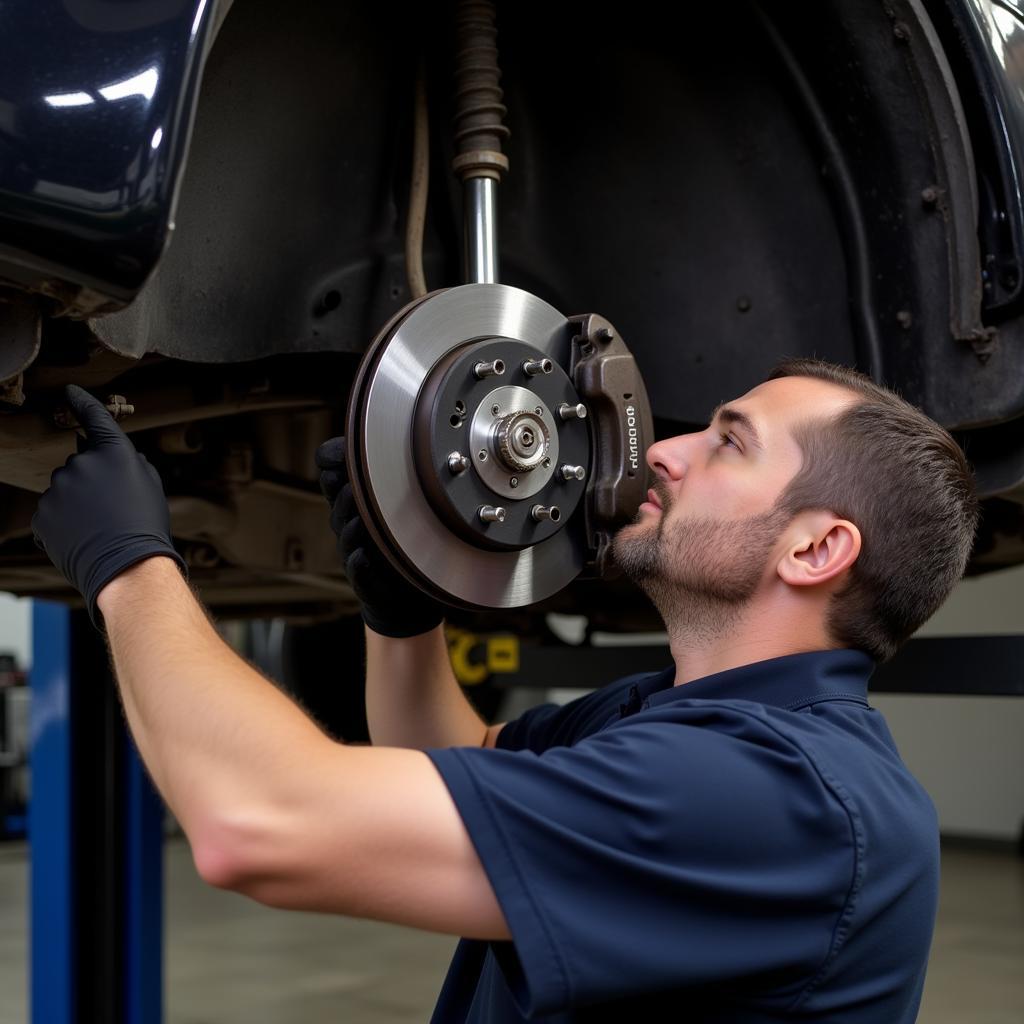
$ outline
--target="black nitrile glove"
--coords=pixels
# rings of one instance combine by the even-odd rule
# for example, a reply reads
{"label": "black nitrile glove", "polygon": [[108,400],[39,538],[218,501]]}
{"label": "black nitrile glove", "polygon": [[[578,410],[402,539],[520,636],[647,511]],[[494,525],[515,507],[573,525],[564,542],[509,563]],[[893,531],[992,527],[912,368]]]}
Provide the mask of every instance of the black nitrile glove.
{"label": "black nitrile glove", "polygon": [[430,631],[444,620],[443,607],[401,576],[390,564],[371,538],[359,514],[348,478],[344,437],[335,437],[323,443],[316,451],[316,464],[321,470],[321,488],[331,507],[330,523],[338,539],[338,549],[348,579],[361,603],[363,620],[374,632],[394,638],[410,637]]}
{"label": "black nitrile glove", "polygon": [[77,452],[52,474],[50,487],[41,497],[31,524],[35,540],[65,577],[84,595],[93,622],[99,629],[102,621],[96,606],[97,595],[108,582],[134,564],[154,555],[170,556],[187,576],[186,565],[171,543],[169,512],[158,473],[136,449],[102,404],[84,390],[72,384],[66,388],[67,399],[86,435]]}

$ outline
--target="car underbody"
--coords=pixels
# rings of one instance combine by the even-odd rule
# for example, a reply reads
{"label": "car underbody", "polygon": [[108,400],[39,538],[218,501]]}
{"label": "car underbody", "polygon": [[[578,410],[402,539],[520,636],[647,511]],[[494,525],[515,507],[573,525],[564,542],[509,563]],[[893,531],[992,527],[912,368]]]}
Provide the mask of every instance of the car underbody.
{"label": "car underbody", "polygon": [[[1024,561],[1024,302],[1018,257],[1023,231],[1013,172],[1014,136],[968,30],[988,13],[1009,51],[1024,34],[982,2],[827,0],[702,5],[672,17],[656,5],[506,4],[497,13],[510,168],[500,187],[501,281],[536,295],[567,315],[598,311],[618,326],[644,374],[658,437],[702,427],[719,401],[744,393],[785,357],[811,355],[859,367],[898,390],[955,433],[975,465],[986,511],[970,571],[986,571]],[[183,159],[152,219],[152,255],[118,268],[116,230],[103,239],[97,203],[33,255],[16,202],[0,198],[0,589],[69,602],[76,597],[32,542],[30,523],[37,496],[76,445],[60,389],[73,382],[134,409],[120,422],[164,477],[175,539],[205,600],[223,614],[319,619],[354,610],[355,601],[338,563],[313,460],[317,443],[343,430],[346,401],[362,354],[385,322],[411,300],[405,252],[417,66],[423,65],[430,121],[430,182],[421,259],[430,289],[462,281],[462,195],[452,173],[452,26],[450,9],[314,2],[283,12],[267,0],[241,0],[203,10],[204,57],[174,123]],[[537,608],[503,611],[505,625],[529,630],[538,610],[584,613],[598,629],[652,626],[654,613],[633,587],[579,580]],[[120,241],[143,236],[139,212],[125,205]],[[94,194],[117,192],[116,175],[108,167]]]}

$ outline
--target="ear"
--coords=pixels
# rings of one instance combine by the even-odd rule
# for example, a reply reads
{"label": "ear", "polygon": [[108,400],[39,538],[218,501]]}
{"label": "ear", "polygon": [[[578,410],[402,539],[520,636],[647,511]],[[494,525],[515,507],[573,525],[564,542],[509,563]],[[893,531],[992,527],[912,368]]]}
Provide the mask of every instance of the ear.
{"label": "ear", "polygon": [[851,566],[859,555],[862,541],[860,531],[852,522],[838,518],[827,512],[811,512],[797,517],[790,532],[792,538],[777,567],[778,574],[783,581],[794,586],[810,586],[822,584],[837,577]]}

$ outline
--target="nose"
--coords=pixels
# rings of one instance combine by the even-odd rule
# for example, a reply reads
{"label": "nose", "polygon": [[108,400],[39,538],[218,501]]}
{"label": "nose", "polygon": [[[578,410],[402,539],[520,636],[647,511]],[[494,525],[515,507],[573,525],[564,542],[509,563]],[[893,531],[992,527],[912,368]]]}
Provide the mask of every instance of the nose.
{"label": "nose", "polygon": [[683,435],[675,437],[666,439],[656,442],[649,447],[646,454],[646,461],[649,466],[660,479],[668,481],[678,481],[686,474],[685,445],[681,443]]}

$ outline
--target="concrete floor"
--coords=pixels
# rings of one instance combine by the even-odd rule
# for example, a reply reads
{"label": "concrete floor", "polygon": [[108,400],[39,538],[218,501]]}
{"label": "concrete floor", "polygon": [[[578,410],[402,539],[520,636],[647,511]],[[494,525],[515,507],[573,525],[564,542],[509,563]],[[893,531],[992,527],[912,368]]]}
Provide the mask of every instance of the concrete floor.
{"label": "concrete floor", "polygon": [[[420,1024],[428,1019],[452,949],[452,939],[376,924],[314,915],[273,912],[241,898],[207,888],[196,878],[185,844],[171,840],[166,855],[166,1024],[337,1024]],[[942,901],[920,1024],[1018,1024],[1024,1021],[1024,861],[1005,854],[948,848],[944,853]],[[0,1024],[25,1024],[26,1020],[26,852],[23,844],[8,844],[0,847]]]}

